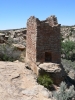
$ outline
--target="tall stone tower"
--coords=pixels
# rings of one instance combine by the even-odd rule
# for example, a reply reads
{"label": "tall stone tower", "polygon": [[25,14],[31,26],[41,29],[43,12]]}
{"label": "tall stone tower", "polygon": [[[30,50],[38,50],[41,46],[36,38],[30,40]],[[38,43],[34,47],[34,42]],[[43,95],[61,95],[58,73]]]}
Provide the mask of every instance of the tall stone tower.
{"label": "tall stone tower", "polygon": [[51,63],[55,63],[60,64],[61,62],[61,47],[60,32],[60,24],[58,24],[57,19],[54,15],[49,17],[45,20],[41,21],[37,18],[36,18],[33,16],[30,17],[27,22],[27,29],[26,44],[26,61],[34,72],[38,71],[37,70],[37,67],[39,63],[43,63],[46,62]]}

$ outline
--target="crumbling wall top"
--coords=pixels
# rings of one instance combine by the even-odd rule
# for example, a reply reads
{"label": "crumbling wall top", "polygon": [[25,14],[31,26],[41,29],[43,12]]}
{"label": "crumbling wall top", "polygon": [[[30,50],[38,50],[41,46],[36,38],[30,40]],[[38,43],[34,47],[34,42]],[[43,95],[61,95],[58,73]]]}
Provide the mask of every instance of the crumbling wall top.
{"label": "crumbling wall top", "polygon": [[30,24],[34,24],[35,22],[35,26],[37,26],[41,24],[42,23],[43,24],[48,23],[48,25],[53,27],[56,26],[60,26],[60,24],[58,24],[57,17],[54,16],[56,15],[51,15],[50,17],[46,18],[46,20],[41,21],[37,18],[35,16],[31,16],[27,21],[27,25]]}
{"label": "crumbling wall top", "polygon": [[36,23],[40,22],[40,20],[34,16],[30,16],[30,17],[27,21],[27,23],[31,23],[35,22]]}
{"label": "crumbling wall top", "polygon": [[52,15],[46,19],[46,22],[48,22],[50,26],[58,25],[57,17],[54,16],[56,15]]}

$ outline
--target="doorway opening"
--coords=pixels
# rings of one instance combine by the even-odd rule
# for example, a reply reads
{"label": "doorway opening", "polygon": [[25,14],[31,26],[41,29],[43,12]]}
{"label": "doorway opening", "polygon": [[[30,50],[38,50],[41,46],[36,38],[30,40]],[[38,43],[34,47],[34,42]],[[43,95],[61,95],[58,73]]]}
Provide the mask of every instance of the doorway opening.
{"label": "doorway opening", "polygon": [[45,62],[52,62],[52,54],[49,52],[45,52]]}

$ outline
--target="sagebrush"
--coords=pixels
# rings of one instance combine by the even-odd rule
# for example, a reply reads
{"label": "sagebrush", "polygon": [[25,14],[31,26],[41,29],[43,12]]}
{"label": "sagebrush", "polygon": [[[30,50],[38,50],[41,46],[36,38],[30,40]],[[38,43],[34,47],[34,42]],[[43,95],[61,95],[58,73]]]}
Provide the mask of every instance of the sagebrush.
{"label": "sagebrush", "polygon": [[13,61],[21,59],[20,58],[21,51],[17,50],[18,49],[13,46],[8,44],[1,44],[0,47],[0,60],[5,61]]}
{"label": "sagebrush", "polygon": [[56,92],[53,93],[53,97],[54,96],[56,100],[75,100],[75,93],[74,86],[70,86],[70,88],[68,90],[66,83],[64,82],[63,81],[60,85],[60,89]]}

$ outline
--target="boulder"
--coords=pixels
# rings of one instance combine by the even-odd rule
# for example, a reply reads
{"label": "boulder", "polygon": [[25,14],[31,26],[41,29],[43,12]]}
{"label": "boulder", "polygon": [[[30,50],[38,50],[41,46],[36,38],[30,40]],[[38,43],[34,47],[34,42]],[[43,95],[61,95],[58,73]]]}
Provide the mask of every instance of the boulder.
{"label": "boulder", "polygon": [[0,32],[0,37],[5,37],[5,34],[1,33]]}
{"label": "boulder", "polygon": [[70,70],[70,73],[69,71],[68,75],[71,79],[75,80],[75,71],[74,70]]}
{"label": "boulder", "polygon": [[13,44],[13,46],[22,51],[25,50],[25,46],[21,44]]}
{"label": "boulder", "polygon": [[59,85],[61,82],[62,81],[66,78],[66,73],[63,67],[62,66],[62,65],[54,63],[42,63],[44,64],[40,64],[38,67],[40,68],[40,72],[38,73],[42,74],[46,74],[45,73],[49,74],[52,79],[54,84]]}

